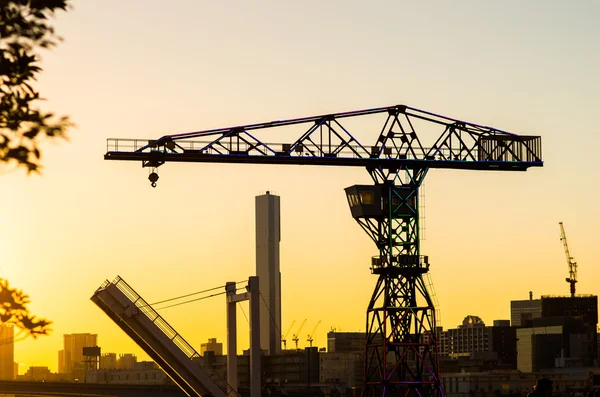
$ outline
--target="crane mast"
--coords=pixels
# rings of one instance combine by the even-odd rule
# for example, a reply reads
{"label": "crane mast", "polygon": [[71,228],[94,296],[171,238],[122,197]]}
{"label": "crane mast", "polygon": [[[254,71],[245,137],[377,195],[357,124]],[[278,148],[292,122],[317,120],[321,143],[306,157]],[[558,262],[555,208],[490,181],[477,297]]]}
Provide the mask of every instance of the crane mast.
{"label": "crane mast", "polygon": [[571,255],[569,249],[566,235],[563,224],[562,222],[559,222],[560,230],[561,232],[560,239],[563,243],[563,246],[567,262],[569,269],[569,276],[566,280],[570,286],[570,291],[571,297],[575,297],[577,278],[577,263]]}
{"label": "crane mast", "polygon": [[[435,308],[424,279],[430,268],[429,257],[420,251],[419,189],[429,169],[445,169],[511,171],[525,171],[530,167],[543,167],[541,137],[521,135],[402,105],[395,105],[355,111],[260,123],[164,136],[157,139],[108,139],[105,160],[139,161],[150,170],[149,179],[154,188],[158,180],[157,168],[168,162],[179,162],[360,167],[367,170],[373,181],[373,185],[355,185],[344,189],[352,216],[375,243],[378,253],[370,259],[370,271],[377,279],[366,313],[366,337],[365,344],[363,397],[443,397],[444,393],[440,376]],[[288,141],[275,143],[263,134],[270,131],[283,132]],[[299,134],[293,139],[288,139],[295,130]],[[297,346],[300,329],[293,339]],[[376,133],[365,139],[370,130]]]}
{"label": "crane mast", "polygon": [[299,336],[301,331],[303,328],[307,320],[306,318],[301,324],[297,332],[294,334],[292,339],[295,343],[296,351],[298,348]]}

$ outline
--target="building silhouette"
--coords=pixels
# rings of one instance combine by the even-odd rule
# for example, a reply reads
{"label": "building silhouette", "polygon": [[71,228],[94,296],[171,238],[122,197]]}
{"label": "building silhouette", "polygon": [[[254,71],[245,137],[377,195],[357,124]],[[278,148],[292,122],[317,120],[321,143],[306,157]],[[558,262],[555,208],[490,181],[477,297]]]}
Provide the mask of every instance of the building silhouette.
{"label": "building silhouette", "polygon": [[438,336],[439,350],[440,357],[446,357],[454,359],[461,358],[476,359],[489,362],[493,362],[495,367],[511,369],[517,366],[517,346],[516,327],[511,327],[506,320],[494,320],[494,326],[488,326],[477,316],[465,316],[462,324],[455,328],[444,331],[438,328],[436,332]]}
{"label": "building silhouette", "polygon": [[331,331],[327,333],[327,353],[345,353],[360,352],[364,351],[366,340],[366,334],[363,332],[341,332]]}
{"label": "building silhouette", "polygon": [[65,354],[64,349],[58,351],[58,369],[57,373],[60,374],[65,374],[67,373],[66,369],[65,358]]}
{"label": "building silhouette", "polygon": [[129,353],[125,353],[127,354],[120,354],[116,364],[117,364],[117,369],[134,369],[136,365],[137,361],[137,359],[136,355]]}
{"label": "building silhouette", "polygon": [[541,303],[541,317],[561,317],[565,316],[578,317],[582,317],[582,318],[586,324],[594,325],[598,325],[598,297],[594,295],[578,295],[574,297],[568,296],[542,296]]}
{"label": "building silhouette", "polygon": [[117,357],[116,353],[104,353],[100,358],[99,368],[102,369],[117,369]]}
{"label": "building silhouette", "polygon": [[223,344],[219,342],[217,342],[217,338],[209,338],[207,343],[202,343],[201,346],[200,353],[203,357],[207,351],[213,352],[215,355],[219,356],[223,354]]}
{"label": "building silhouette", "polygon": [[523,372],[534,372],[559,368],[579,368],[596,366],[598,358],[597,327],[598,317],[597,296],[589,295],[572,296],[542,296],[539,304],[540,312],[540,317],[525,321],[522,327],[517,330],[518,369]]}
{"label": "building silhouette", "polygon": [[59,373],[68,374],[68,377],[72,379],[83,379],[85,375],[85,358],[83,354],[83,348],[97,346],[97,334],[83,333],[77,334],[64,334],[64,347],[59,353]]}
{"label": "building silhouette", "polygon": [[260,316],[260,338],[261,350],[266,350],[270,354],[279,354],[281,350],[281,288],[280,255],[279,247],[280,241],[280,196],[272,195],[268,190],[264,195],[256,196],[255,202],[256,218],[256,274],[259,278],[259,290],[261,295]]}
{"label": "building silhouette", "polygon": [[[95,371],[88,371],[86,378],[86,383],[121,384],[148,385],[172,385],[173,383],[169,377],[155,362],[149,361],[140,361],[134,363],[133,367],[125,369],[107,368],[101,368]],[[117,355],[114,353],[109,353],[112,355]]]}
{"label": "building silhouette", "polygon": [[542,318],[570,317],[579,318],[583,323],[583,328],[577,338],[584,341],[583,352],[572,353],[580,355],[586,365],[594,365],[598,358],[597,325],[598,327],[598,297],[594,295],[578,295],[573,297],[569,296],[542,296],[541,302],[542,312]]}
{"label": "building silhouette", "polygon": [[4,325],[0,324],[0,380],[13,380],[15,376],[14,363],[14,327],[11,325]]}
{"label": "building silhouette", "polygon": [[327,352],[320,354],[320,383],[342,384],[346,387],[351,388],[359,388],[363,386],[364,367],[364,352],[366,340],[366,334],[363,332],[338,332],[332,329],[327,335]]}
{"label": "building silhouette", "polygon": [[[586,348],[586,327],[581,318],[575,317],[549,317],[534,320],[531,327],[517,329],[518,370],[525,372],[537,372],[563,366],[576,367],[584,367],[593,363],[586,361],[584,352]],[[560,363],[561,359],[564,364]]]}
{"label": "building silhouette", "polygon": [[528,300],[515,300],[511,301],[511,325],[518,327],[528,326],[533,319],[539,318],[542,316],[541,301],[540,299],[530,299]]}
{"label": "building silhouette", "polygon": [[[261,365],[262,379],[264,391],[270,395],[279,395],[283,392],[306,390],[318,384],[320,380],[320,358],[322,354],[317,347],[306,347],[302,349],[284,350],[281,354],[273,355],[266,355],[261,358]],[[237,357],[238,384],[240,389],[250,388],[250,361],[249,350],[244,350],[243,354]],[[204,365],[219,374],[223,379],[227,379],[227,356],[216,355],[208,350],[204,356]],[[303,394],[307,395],[319,395],[317,394]]]}
{"label": "building silhouette", "polygon": [[30,366],[26,372],[21,378],[22,380],[43,381],[55,380],[55,374],[51,373],[50,368],[43,366]]}

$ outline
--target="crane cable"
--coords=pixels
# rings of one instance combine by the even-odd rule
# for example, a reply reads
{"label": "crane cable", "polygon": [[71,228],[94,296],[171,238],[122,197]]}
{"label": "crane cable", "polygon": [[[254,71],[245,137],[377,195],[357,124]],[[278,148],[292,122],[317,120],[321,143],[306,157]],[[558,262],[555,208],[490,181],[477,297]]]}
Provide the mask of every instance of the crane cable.
{"label": "crane cable", "polygon": [[240,303],[242,302],[238,302],[238,304],[249,326],[249,320],[242,305]]}
{"label": "crane cable", "polygon": [[194,299],[174,304],[159,308],[154,309],[156,310],[162,310],[164,309],[182,305],[198,301],[217,296],[222,295],[227,293],[227,291],[223,291],[223,292],[212,294],[207,296]]}
{"label": "crane cable", "polygon": [[262,300],[262,301],[266,308],[270,316],[272,322],[275,326],[276,327],[279,334],[281,334],[281,330],[280,330],[274,317],[261,292],[259,290],[259,294]]}
{"label": "crane cable", "polygon": [[[188,294],[179,296],[148,304],[145,306],[152,306],[173,301],[176,300],[181,299],[200,294],[217,290],[226,287],[226,285],[220,286],[204,290]],[[185,304],[225,294],[228,291],[224,291],[224,292],[212,294],[207,296],[194,299],[183,302],[181,302],[169,305],[155,310],[160,310]],[[236,285],[242,283],[246,282],[248,280],[243,280],[235,283]],[[236,291],[240,289],[241,288],[236,288]]]}

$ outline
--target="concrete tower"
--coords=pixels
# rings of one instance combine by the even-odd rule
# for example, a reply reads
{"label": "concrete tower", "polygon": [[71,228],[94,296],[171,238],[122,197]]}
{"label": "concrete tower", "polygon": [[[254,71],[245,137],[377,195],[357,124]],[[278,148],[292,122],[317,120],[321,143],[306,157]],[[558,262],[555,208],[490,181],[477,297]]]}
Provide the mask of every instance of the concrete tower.
{"label": "concrete tower", "polygon": [[279,354],[281,350],[281,285],[279,245],[280,241],[280,196],[272,195],[268,190],[265,195],[256,196],[256,274],[259,278],[259,289],[264,300],[260,306],[260,338],[261,350],[267,350],[270,355]]}

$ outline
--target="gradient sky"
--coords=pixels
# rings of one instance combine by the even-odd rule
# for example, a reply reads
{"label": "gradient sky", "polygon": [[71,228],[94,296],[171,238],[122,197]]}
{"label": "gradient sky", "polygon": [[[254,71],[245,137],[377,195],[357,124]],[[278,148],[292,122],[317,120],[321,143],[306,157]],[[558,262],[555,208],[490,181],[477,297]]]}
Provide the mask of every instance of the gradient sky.
{"label": "gradient sky", "polygon": [[[479,315],[486,323],[509,318],[509,300],[544,294],[568,294],[567,267],[559,235],[558,221],[564,222],[573,255],[579,263],[578,292],[598,294],[600,282],[598,233],[600,229],[597,112],[600,107],[600,43],[600,3],[593,1],[437,1],[423,2],[301,1],[133,1],[75,1],[73,10],[59,15],[55,26],[66,41],[42,58],[44,71],[37,85],[47,100],[42,107],[70,116],[78,125],[68,142],[44,144],[43,175],[27,177],[24,172],[2,168],[3,219],[0,237],[4,259],[0,265],[0,275],[32,296],[31,311],[55,321],[52,336],[18,343],[15,356],[18,363],[56,368],[63,333],[97,332],[103,352],[145,354],[88,299],[104,279],[121,275],[150,302],[246,279],[254,270],[254,196],[269,189],[281,196],[283,328],[307,318],[300,346],[318,319],[322,321],[314,342],[324,347],[328,330],[365,331],[365,309],[376,280],[367,269],[376,247],[350,216],[342,189],[356,183],[371,183],[368,174],[361,169],[235,165],[168,164],[160,168],[159,188],[152,189],[139,163],[103,161],[108,137],[156,138],[166,134],[389,105],[400,103],[521,134],[542,135],[545,166],[521,173],[432,170],[425,182],[426,239],[421,250],[429,256],[444,328],[456,327],[466,315]],[[225,305],[223,296],[163,311],[164,316],[196,348],[210,337],[225,340]],[[240,348],[248,347],[243,317],[239,320]]]}

